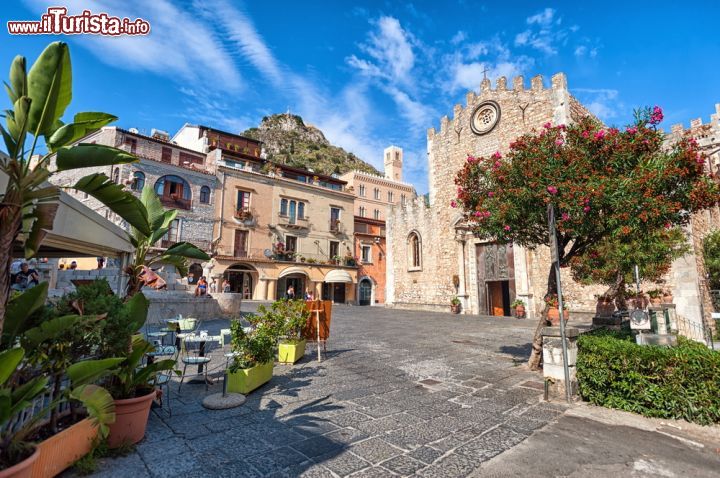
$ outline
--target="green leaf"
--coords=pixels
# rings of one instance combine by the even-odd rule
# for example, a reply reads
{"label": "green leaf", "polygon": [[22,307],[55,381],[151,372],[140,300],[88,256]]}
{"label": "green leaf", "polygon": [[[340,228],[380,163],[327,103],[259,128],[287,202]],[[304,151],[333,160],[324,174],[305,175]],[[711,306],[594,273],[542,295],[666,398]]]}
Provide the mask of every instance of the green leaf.
{"label": "green leaf", "polygon": [[48,231],[52,229],[59,204],[54,202],[48,202],[46,203],[40,203],[35,206],[33,213],[35,219],[32,224],[29,234],[24,243],[25,255],[26,258],[34,257],[38,252],[41,244]]}
{"label": "green leaf", "polygon": [[96,198],[111,210],[117,214],[134,227],[147,236],[151,234],[147,213],[141,202],[130,192],[123,190],[122,186],[116,184],[103,174],[96,173],[82,178],[73,186],[73,188],[86,193]]}
{"label": "green leaf", "polygon": [[0,385],[3,385],[14,373],[18,365],[22,361],[25,352],[23,348],[17,347],[12,349],[6,350],[0,353]]}
{"label": "green leaf", "polygon": [[48,282],[41,282],[38,286],[28,289],[8,302],[3,330],[2,340],[0,343],[0,347],[9,347],[14,345],[17,336],[26,331],[27,325],[24,323],[30,315],[44,305],[47,296],[48,286]]}
{"label": "green leaf", "polygon": [[126,359],[122,358],[110,358],[95,360],[86,360],[72,364],[66,370],[68,376],[72,382],[73,387],[89,384],[94,382],[106,374],[113,368],[121,363]]}
{"label": "green leaf", "polygon": [[18,55],[13,60],[11,64],[9,77],[10,81],[10,86],[15,97],[10,98],[13,103],[20,97],[27,95],[27,80],[26,61],[25,57]]}
{"label": "green leaf", "polygon": [[124,306],[127,311],[131,321],[131,330],[138,331],[143,327],[146,321],[149,307],[149,300],[141,293],[137,293],[129,300],[127,302]]}
{"label": "green leaf", "polygon": [[67,315],[48,320],[43,322],[38,326],[28,330],[23,334],[22,343],[27,349],[31,349],[48,340],[52,340],[74,326],[78,321],[84,318],[77,315]]}
{"label": "green leaf", "polygon": [[85,112],[76,114],[73,123],[66,124],[56,129],[48,140],[47,143],[51,151],[54,151],[61,147],[74,142],[101,128],[106,125],[117,120],[117,117],[106,113],[96,112]]}
{"label": "green leaf", "polygon": [[187,261],[184,257],[164,254],[156,257],[149,261],[150,264],[161,263],[168,263],[174,265],[178,273],[182,277],[187,276],[188,270],[188,266]]}
{"label": "green leaf", "polygon": [[114,400],[107,390],[100,386],[88,384],[73,389],[70,393],[70,398],[80,401],[86,409],[90,418],[100,429],[100,433],[102,437],[107,436],[108,430],[108,425],[114,423],[116,418]]}
{"label": "green leaf", "polygon": [[11,399],[12,407],[10,411],[10,416],[11,416],[28,406],[32,400],[45,390],[48,379],[47,377],[41,376],[42,377],[37,377],[22,385],[14,389],[11,394]]}
{"label": "green leaf", "polygon": [[[167,226],[166,222],[170,222],[173,220],[167,221],[169,214],[173,211],[165,211],[165,210],[156,193],[153,188],[143,188],[141,195],[141,200],[147,211],[149,222],[153,231],[157,230],[164,226]],[[149,236],[151,234],[145,234],[145,236]]]}
{"label": "green leaf", "polygon": [[36,130],[40,135],[49,136],[53,124],[62,117],[72,98],[72,73],[69,50],[67,44],[63,42],[53,42],[44,50],[28,72],[28,95],[32,100],[31,108],[29,113],[28,130],[34,134]]}
{"label": "green leaf", "polygon": [[210,256],[196,246],[188,242],[181,242],[174,244],[165,251],[165,255],[174,255],[182,257],[198,259],[203,260],[210,260]]}
{"label": "green leaf", "polygon": [[[103,145],[86,143],[82,143],[71,147],[63,147],[57,150],[56,164],[59,171],[91,167],[95,167],[130,163],[138,161],[137,157],[123,150]],[[66,125],[60,129],[64,128],[71,125]]]}
{"label": "green leaf", "polygon": [[8,110],[6,118],[6,121],[10,135],[14,138],[16,142],[20,142],[23,138],[26,132],[28,116],[30,110],[31,102],[30,98],[26,96],[21,96],[14,104],[12,114]]}
{"label": "green leaf", "polygon": [[2,125],[0,125],[0,131],[2,135],[6,148],[8,155],[12,158],[16,158],[17,148],[17,144],[12,137]]}

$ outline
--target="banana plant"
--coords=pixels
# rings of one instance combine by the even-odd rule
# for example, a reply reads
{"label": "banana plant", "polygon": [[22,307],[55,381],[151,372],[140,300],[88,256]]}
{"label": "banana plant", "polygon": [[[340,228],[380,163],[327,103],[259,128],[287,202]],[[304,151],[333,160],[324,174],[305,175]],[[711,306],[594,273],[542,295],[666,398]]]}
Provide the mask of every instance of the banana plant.
{"label": "banana plant", "polygon": [[149,233],[132,225],[130,236],[130,240],[135,249],[134,261],[125,270],[129,277],[127,288],[127,296],[131,297],[139,292],[144,284],[142,275],[146,268],[161,264],[172,264],[182,277],[186,276],[188,271],[187,259],[209,260],[210,258],[206,253],[193,244],[186,242],[179,242],[162,251],[154,247],[168,232],[177,215],[177,210],[165,210],[153,188],[143,188],[140,199],[142,205],[147,214]]}
{"label": "banana plant", "polygon": [[[7,154],[0,154],[0,190],[0,334],[4,327],[9,290],[11,255],[14,243],[19,240],[23,244],[25,258],[30,258],[36,254],[48,230],[53,227],[61,188],[48,182],[54,174],[61,171],[129,163],[138,160],[135,156],[119,149],[101,145],[76,143],[81,138],[116,120],[116,116],[98,112],[81,112],[76,114],[71,122],[65,123],[62,118],[72,99],[72,70],[68,45],[62,41],[49,44],[28,71],[26,59],[21,56],[15,57],[11,64],[8,82],[3,83],[12,107],[4,111],[5,127],[0,124],[0,130]],[[134,195],[115,184],[105,174],[94,174],[83,178],[70,187],[93,196],[140,231],[150,234],[146,211]]]}

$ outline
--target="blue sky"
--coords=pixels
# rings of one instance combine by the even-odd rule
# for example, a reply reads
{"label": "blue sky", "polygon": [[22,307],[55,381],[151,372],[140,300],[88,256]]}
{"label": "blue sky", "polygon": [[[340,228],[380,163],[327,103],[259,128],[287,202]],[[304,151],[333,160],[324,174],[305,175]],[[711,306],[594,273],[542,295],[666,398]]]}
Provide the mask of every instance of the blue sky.
{"label": "blue sky", "polygon": [[83,9],[148,20],[153,30],[148,37],[42,36],[10,36],[4,27],[0,44],[0,63],[6,72],[12,58],[20,52],[32,62],[47,43],[61,38],[71,44],[75,93],[71,111],[105,111],[120,116],[118,126],[175,131],[185,122],[206,124],[236,132],[258,124],[263,115],[290,110],[322,129],[333,143],[339,144],[375,166],[382,166],[382,148],[393,143],[406,149],[406,178],[422,192],[427,192],[425,137],[427,127],[438,126],[441,115],[451,115],[453,104],[463,103],[466,90],[477,89],[486,67],[490,77],[524,75],[528,84],[531,76],[543,74],[547,83],[554,72],[565,71],[571,91],[608,124],[626,124],[636,106],[660,104],[667,115],[662,127],[700,117],[707,121],[720,97],[717,60],[720,49],[716,26],[720,13],[719,2],[525,2],[427,1],[406,2],[282,1],[271,2],[220,0],[174,2],[159,0],[45,2],[28,0],[3,3],[1,20],[35,20],[50,5],[66,5],[72,13]]}

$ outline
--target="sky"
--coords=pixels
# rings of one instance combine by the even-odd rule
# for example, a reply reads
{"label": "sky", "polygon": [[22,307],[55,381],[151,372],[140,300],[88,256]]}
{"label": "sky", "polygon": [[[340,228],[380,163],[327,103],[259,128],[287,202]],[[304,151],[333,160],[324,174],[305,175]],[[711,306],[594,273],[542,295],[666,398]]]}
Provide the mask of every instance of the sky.
{"label": "sky", "polygon": [[[631,121],[634,107],[661,105],[665,112],[664,128],[702,116],[705,123],[720,100],[719,64],[720,44],[716,23],[720,15],[720,2],[705,0],[693,2],[660,1],[482,2],[463,0],[399,2],[198,0],[194,1],[142,0],[5,1],[1,10],[0,67],[4,80],[14,55],[23,54],[30,64],[50,41],[67,41],[71,48],[74,94],[67,116],[79,111],[103,111],[119,116],[118,127],[135,127],[148,135],[152,127],[174,133],[185,123],[202,124],[238,133],[259,123],[264,115],[289,111],[321,129],[329,140],[382,169],[382,150],[391,143],[405,149],[404,177],[422,193],[427,192],[426,132],[463,100],[468,89],[477,91],[485,69],[490,80],[524,74],[527,88],[531,77],[542,73],[547,86],[553,73],[566,72],[571,92],[607,124],[623,125]],[[52,5],[66,6],[71,14],[86,10],[149,21],[151,33],[144,37],[79,35],[10,35],[5,25],[8,20],[36,20]]]}

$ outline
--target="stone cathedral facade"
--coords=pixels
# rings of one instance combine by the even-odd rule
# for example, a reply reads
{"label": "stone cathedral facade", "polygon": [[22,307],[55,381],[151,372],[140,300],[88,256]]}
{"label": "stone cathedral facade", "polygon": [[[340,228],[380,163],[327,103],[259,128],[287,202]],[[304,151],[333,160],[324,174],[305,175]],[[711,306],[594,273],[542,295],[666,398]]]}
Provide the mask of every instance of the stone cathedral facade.
{"label": "stone cathedral facade", "polygon": [[[401,207],[394,208],[387,219],[388,241],[387,303],[393,307],[446,311],[454,295],[460,299],[463,312],[473,314],[510,315],[510,303],[517,298],[525,301],[530,319],[542,311],[550,260],[549,248],[541,247],[531,250],[518,245],[504,245],[476,238],[463,227],[460,212],[449,205],[456,196],[455,175],[469,156],[488,156],[499,150],[505,156],[511,142],[519,136],[540,129],[546,123],[569,124],[590,113],[569,91],[566,75],[559,73],[551,77],[549,88],[545,85],[541,76],[534,76],[528,89],[522,77],[515,77],[511,86],[504,77],[498,79],[494,89],[488,79],[482,81],[479,94],[467,92],[465,106],[455,105],[452,120],[446,116],[441,119],[439,132],[431,127],[427,134],[429,201],[421,197]],[[701,321],[698,293],[698,280],[694,257],[685,257],[674,264],[668,281],[674,292],[678,313],[692,320]],[[571,312],[593,313],[595,309],[595,295],[606,291],[602,286],[585,287],[573,282],[567,270],[563,269],[563,290]]]}

